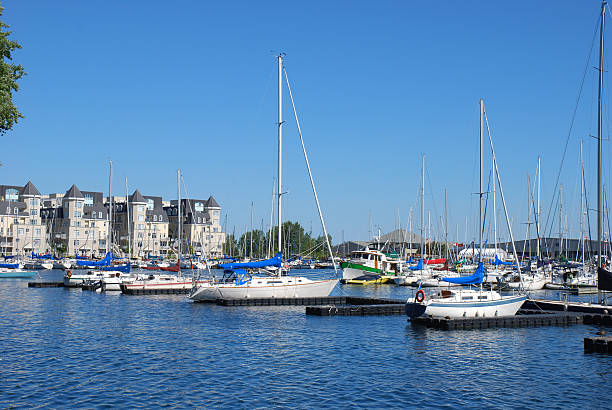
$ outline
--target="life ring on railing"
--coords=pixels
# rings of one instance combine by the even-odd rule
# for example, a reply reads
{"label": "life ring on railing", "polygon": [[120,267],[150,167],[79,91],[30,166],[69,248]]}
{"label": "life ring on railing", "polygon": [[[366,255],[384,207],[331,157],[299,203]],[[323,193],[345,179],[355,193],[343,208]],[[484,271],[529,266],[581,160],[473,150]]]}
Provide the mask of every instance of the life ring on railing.
{"label": "life ring on railing", "polygon": [[415,299],[419,304],[425,300],[425,292],[421,289],[419,289],[416,294]]}
{"label": "life ring on railing", "polygon": [[67,276],[69,279],[72,275],[72,274],[71,270],[68,270],[67,272]]}

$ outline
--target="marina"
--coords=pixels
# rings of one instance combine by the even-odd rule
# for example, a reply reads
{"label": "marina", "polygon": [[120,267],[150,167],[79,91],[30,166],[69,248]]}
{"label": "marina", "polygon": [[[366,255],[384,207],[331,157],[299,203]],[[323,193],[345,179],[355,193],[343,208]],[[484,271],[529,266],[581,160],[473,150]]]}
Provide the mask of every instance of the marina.
{"label": "marina", "polygon": [[471,2],[442,4],[354,2],[350,3],[182,2],[169,6],[158,1],[105,1],[103,6],[80,2],[64,9],[35,1],[0,3],[0,135],[4,136],[0,172],[0,408],[196,408],[399,409],[411,408],[612,409],[612,246],[610,148],[609,26],[612,10],[606,0],[544,4]]}

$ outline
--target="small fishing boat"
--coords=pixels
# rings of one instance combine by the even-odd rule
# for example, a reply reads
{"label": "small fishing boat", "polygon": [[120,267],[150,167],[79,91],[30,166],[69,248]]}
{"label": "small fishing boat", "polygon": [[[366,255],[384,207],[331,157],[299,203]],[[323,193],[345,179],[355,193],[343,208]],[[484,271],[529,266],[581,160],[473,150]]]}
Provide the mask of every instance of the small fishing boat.
{"label": "small fishing boat", "polygon": [[369,285],[380,284],[384,284],[390,281],[390,277],[386,276],[382,276],[374,274],[370,274],[368,275],[364,275],[351,279],[346,280],[342,279],[342,283],[348,284]]}

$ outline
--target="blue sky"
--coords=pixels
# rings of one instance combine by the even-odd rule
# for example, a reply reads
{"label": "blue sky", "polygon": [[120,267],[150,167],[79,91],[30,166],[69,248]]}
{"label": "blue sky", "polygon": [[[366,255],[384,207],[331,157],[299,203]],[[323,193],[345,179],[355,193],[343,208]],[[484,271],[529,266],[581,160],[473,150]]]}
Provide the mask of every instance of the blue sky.
{"label": "blue sky", "polygon": [[[523,238],[527,211],[527,174],[534,174],[538,155],[542,156],[543,209],[546,216],[572,114],[600,11],[599,1],[513,2],[466,1],[410,2],[402,1],[218,2],[196,1],[88,1],[4,0],[4,18],[23,47],[13,57],[28,71],[14,100],[26,117],[2,139],[2,183],[23,185],[30,178],[42,192],[63,192],[74,182],[82,189],[107,191],[108,160],[115,162],[115,186],[123,193],[123,178],[146,195],[176,196],[176,169],[181,167],[189,196],[205,198],[213,194],[228,215],[228,231],[242,232],[250,219],[250,205],[253,200],[256,226],[269,224],[272,180],[276,173],[276,53],[286,52],[286,64],[329,231],[336,243],[342,238],[364,240],[368,237],[370,212],[375,230],[393,230],[399,217],[405,227],[412,206],[415,231],[420,223],[418,198],[421,154],[427,154],[426,206],[436,234],[443,209],[443,189],[448,189],[450,238],[471,239],[474,235],[478,173],[478,98],[484,98],[495,142],[505,192],[517,238]],[[578,140],[585,138],[585,164],[590,193],[594,193],[595,140],[587,136],[596,133],[596,43],[561,178],[570,233],[578,234]],[[285,219],[298,220],[317,234],[321,231],[288,99],[285,103]],[[609,146],[604,149],[609,164]]]}

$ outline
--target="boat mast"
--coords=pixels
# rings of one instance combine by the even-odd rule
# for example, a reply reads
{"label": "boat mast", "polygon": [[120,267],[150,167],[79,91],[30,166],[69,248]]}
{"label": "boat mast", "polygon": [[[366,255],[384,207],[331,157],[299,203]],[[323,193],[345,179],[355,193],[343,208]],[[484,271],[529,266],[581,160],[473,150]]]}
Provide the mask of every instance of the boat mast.
{"label": "boat mast", "polygon": [[[600,43],[599,66],[599,79],[598,102],[598,113],[597,136],[597,140],[598,144],[597,149],[597,234],[598,254],[597,263],[598,268],[602,266],[601,226],[602,218],[601,214],[602,204],[602,200],[601,196],[602,186],[601,164],[602,158],[602,103],[603,81],[603,69],[604,47],[604,34],[605,12],[606,1],[602,1],[600,27]],[[599,290],[599,298],[601,301],[601,293]]]}
{"label": "boat mast", "polygon": [[182,230],[181,205],[180,184],[181,174],[180,169],[177,169],[177,206],[178,210],[177,215],[177,239],[178,237],[177,254],[178,276],[182,275],[181,274],[180,266],[181,264],[181,250],[182,234]]}
{"label": "boat mast", "polygon": [[[110,160],[109,163],[109,202],[108,227],[107,250],[107,255],[110,251],[112,255],[112,221],[113,219],[112,214],[113,208],[112,185],[112,179],[113,175],[112,160]],[[112,256],[111,259],[112,261]]]}
{"label": "boat mast", "polygon": [[125,178],[126,196],[126,206],[127,216],[126,223],[127,221],[128,241],[128,264],[131,258],[131,228],[129,204],[128,183],[127,177]]}
{"label": "boat mast", "polygon": [[277,58],[278,64],[278,138],[278,190],[277,194],[278,228],[278,251],[282,253],[282,178],[282,127],[283,123],[282,116],[282,67],[283,55],[279,54]]}
{"label": "boat mast", "polygon": [[449,254],[448,245],[448,227],[447,208],[447,189],[445,189],[445,244],[446,260],[448,261]]}
{"label": "boat mast", "polygon": [[421,259],[424,259],[424,200],[425,196],[424,195],[425,175],[424,171],[425,167],[425,153],[422,156],[422,174],[421,197],[421,243],[420,245]]}
{"label": "boat mast", "polygon": [[537,168],[537,178],[538,194],[537,199],[536,220],[536,224],[537,242],[536,246],[537,260],[540,261],[540,235],[539,228],[541,208],[540,204],[541,184],[541,164],[540,160],[542,159],[538,155]]}
{"label": "boat mast", "polygon": [[[495,247],[493,260],[495,261],[497,256],[497,223],[496,216],[497,218],[496,209],[496,196],[495,185],[496,187],[495,180],[492,185],[493,185],[493,208],[494,230],[494,243]],[[498,264],[494,264],[496,272],[498,269]],[[492,169],[494,166],[493,157],[492,159]]]}
{"label": "boat mast", "polygon": [[479,245],[480,249],[479,254],[479,262],[482,262],[483,242],[482,224],[483,212],[482,208],[483,202],[483,119],[484,103],[482,99],[480,99],[480,159],[480,177],[479,200]]}
{"label": "boat mast", "polygon": [[583,158],[582,151],[583,147],[582,140],[580,142],[580,160],[581,188],[580,211],[580,229],[581,231],[580,242],[582,245],[581,260],[583,267],[583,271],[584,269],[584,211],[584,196],[583,198],[584,190],[584,181]]}

